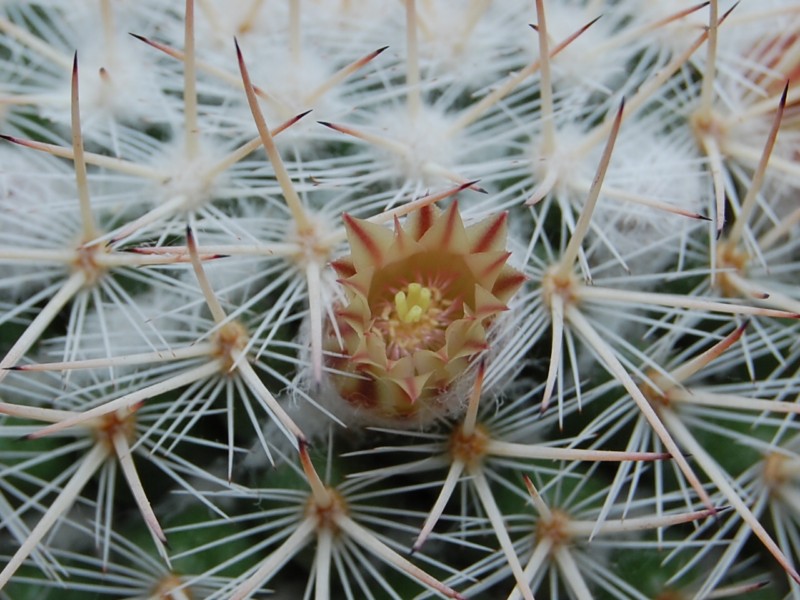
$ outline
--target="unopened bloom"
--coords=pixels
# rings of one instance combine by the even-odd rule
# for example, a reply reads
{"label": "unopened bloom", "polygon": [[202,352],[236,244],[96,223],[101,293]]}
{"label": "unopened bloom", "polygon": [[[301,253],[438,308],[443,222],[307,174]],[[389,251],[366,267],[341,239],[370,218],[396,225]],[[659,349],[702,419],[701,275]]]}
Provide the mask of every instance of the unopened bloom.
{"label": "unopened bloom", "polygon": [[525,279],[522,274],[505,263],[511,254],[506,249],[506,213],[499,214],[465,228],[455,201],[443,212],[431,205],[411,213],[403,225],[395,218],[394,231],[347,215],[343,216],[352,253],[332,263],[347,294],[347,303],[336,310],[335,322],[329,323],[326,342],[327,366],[336,372],[331,379],[336,390],[361,423],[424,426],[460,410],[464,399],[448,392],[466,373],[475,356],[488,348],[489,327]]}

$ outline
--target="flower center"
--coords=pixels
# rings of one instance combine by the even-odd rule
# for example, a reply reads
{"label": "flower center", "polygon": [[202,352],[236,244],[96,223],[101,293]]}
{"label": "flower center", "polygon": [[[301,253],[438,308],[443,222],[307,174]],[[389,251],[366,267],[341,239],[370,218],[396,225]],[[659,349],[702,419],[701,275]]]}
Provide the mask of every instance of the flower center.
{"label": "flower center", "polygon": [[384,303],[374,324],[377,330],[382,334],[387,346],[387,357],[391,360],[396,360],[422,349],[438,350],[444,345],[446,328],[454,318],[453,311],[454,305],[453,300],[444,297],[441,289],[434,285],[427,287],[413,281],[404,290],[396,291],[392,302],[389,298]]}
{"label": "flower center", "polygon": [[395,309],[397,316],[401,322],[409,324],[412,323],[418,323],[426,313],[431,303],[431,292],[430,288],[424,287],[417,283],[411,283],[407,288],[408,292],[407,294],[403,291],[398,291],[395,297]]}

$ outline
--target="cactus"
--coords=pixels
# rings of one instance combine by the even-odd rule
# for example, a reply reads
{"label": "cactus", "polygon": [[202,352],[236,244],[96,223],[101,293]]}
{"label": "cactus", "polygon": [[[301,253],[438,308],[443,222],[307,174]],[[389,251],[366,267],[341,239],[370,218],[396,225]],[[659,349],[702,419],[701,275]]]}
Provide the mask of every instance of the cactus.
{"label": "cactus", "polygon": [[689,2],[289,0],[285,2],[17,1],[0,6],[0,583],[0,598],[498,598],[800,598],[800,372],[799,43],[800,11],[793,1]]}

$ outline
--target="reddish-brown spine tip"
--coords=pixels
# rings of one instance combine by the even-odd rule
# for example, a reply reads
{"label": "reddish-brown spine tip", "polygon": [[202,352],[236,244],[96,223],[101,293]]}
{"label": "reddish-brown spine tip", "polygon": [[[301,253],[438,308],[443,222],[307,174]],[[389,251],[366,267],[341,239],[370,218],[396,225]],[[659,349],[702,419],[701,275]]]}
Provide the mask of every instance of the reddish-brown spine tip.
{"label": "reddish-brown spine tip", "polygon": [[479,191],[483,191],[486,193],[482,188],[475,186],[481,180],[477,179],[475,180],[469,181],[462,184],[457,188],[456,193],[468,188],[475,189]]}
{"label": "reddish-brown spine tip", "polygon": [[732,5],[722,16],[718,21],[718,25],[722,24],[735,9],[736,9],[740,2],[738,1]]}
{"label": "reddish-brown spine tip", "polygon": [[754,591],[761,589],[767,586],[771,583],[769,580],[761,580],[763,581],[756,582],[754,583],[752,588],[750,588]]}
{"label": "reddish-brown spine tip", "polygon": [[592,26],[598,21],[599,21],[602,16],[601,14],[590,21],[584,26],[581,29],[581,33],[585,32],[588,29]]}
{"label": "reddish-brown spine tip", "polygon": [[787,79],[784,87],[782,92],[779,104],[779,108],[782,112],[785,107],[787,100],[788,92],[790,84],[790,80]]}
{"label": "reddish-brown spine tip", "polygon": [[317,123],[334,130],[340,132],[344,133],[341,128],[337,125],[333,123],[325,121],[317,121]]}

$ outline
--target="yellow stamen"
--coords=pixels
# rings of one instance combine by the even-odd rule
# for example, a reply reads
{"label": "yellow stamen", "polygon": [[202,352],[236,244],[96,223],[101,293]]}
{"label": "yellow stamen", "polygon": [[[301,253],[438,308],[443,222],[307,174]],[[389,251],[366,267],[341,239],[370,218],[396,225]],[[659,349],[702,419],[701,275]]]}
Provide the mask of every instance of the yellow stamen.
{"label": "yellow stamen", "polygon": [[431,301],[431,289],[422,286],[418,283],[410,283],[407,289],[407,294],[402,291],[398,291],[395,296],[395,308],[400,321],[407,323],[416,323],[420,321],[430,305]]}

